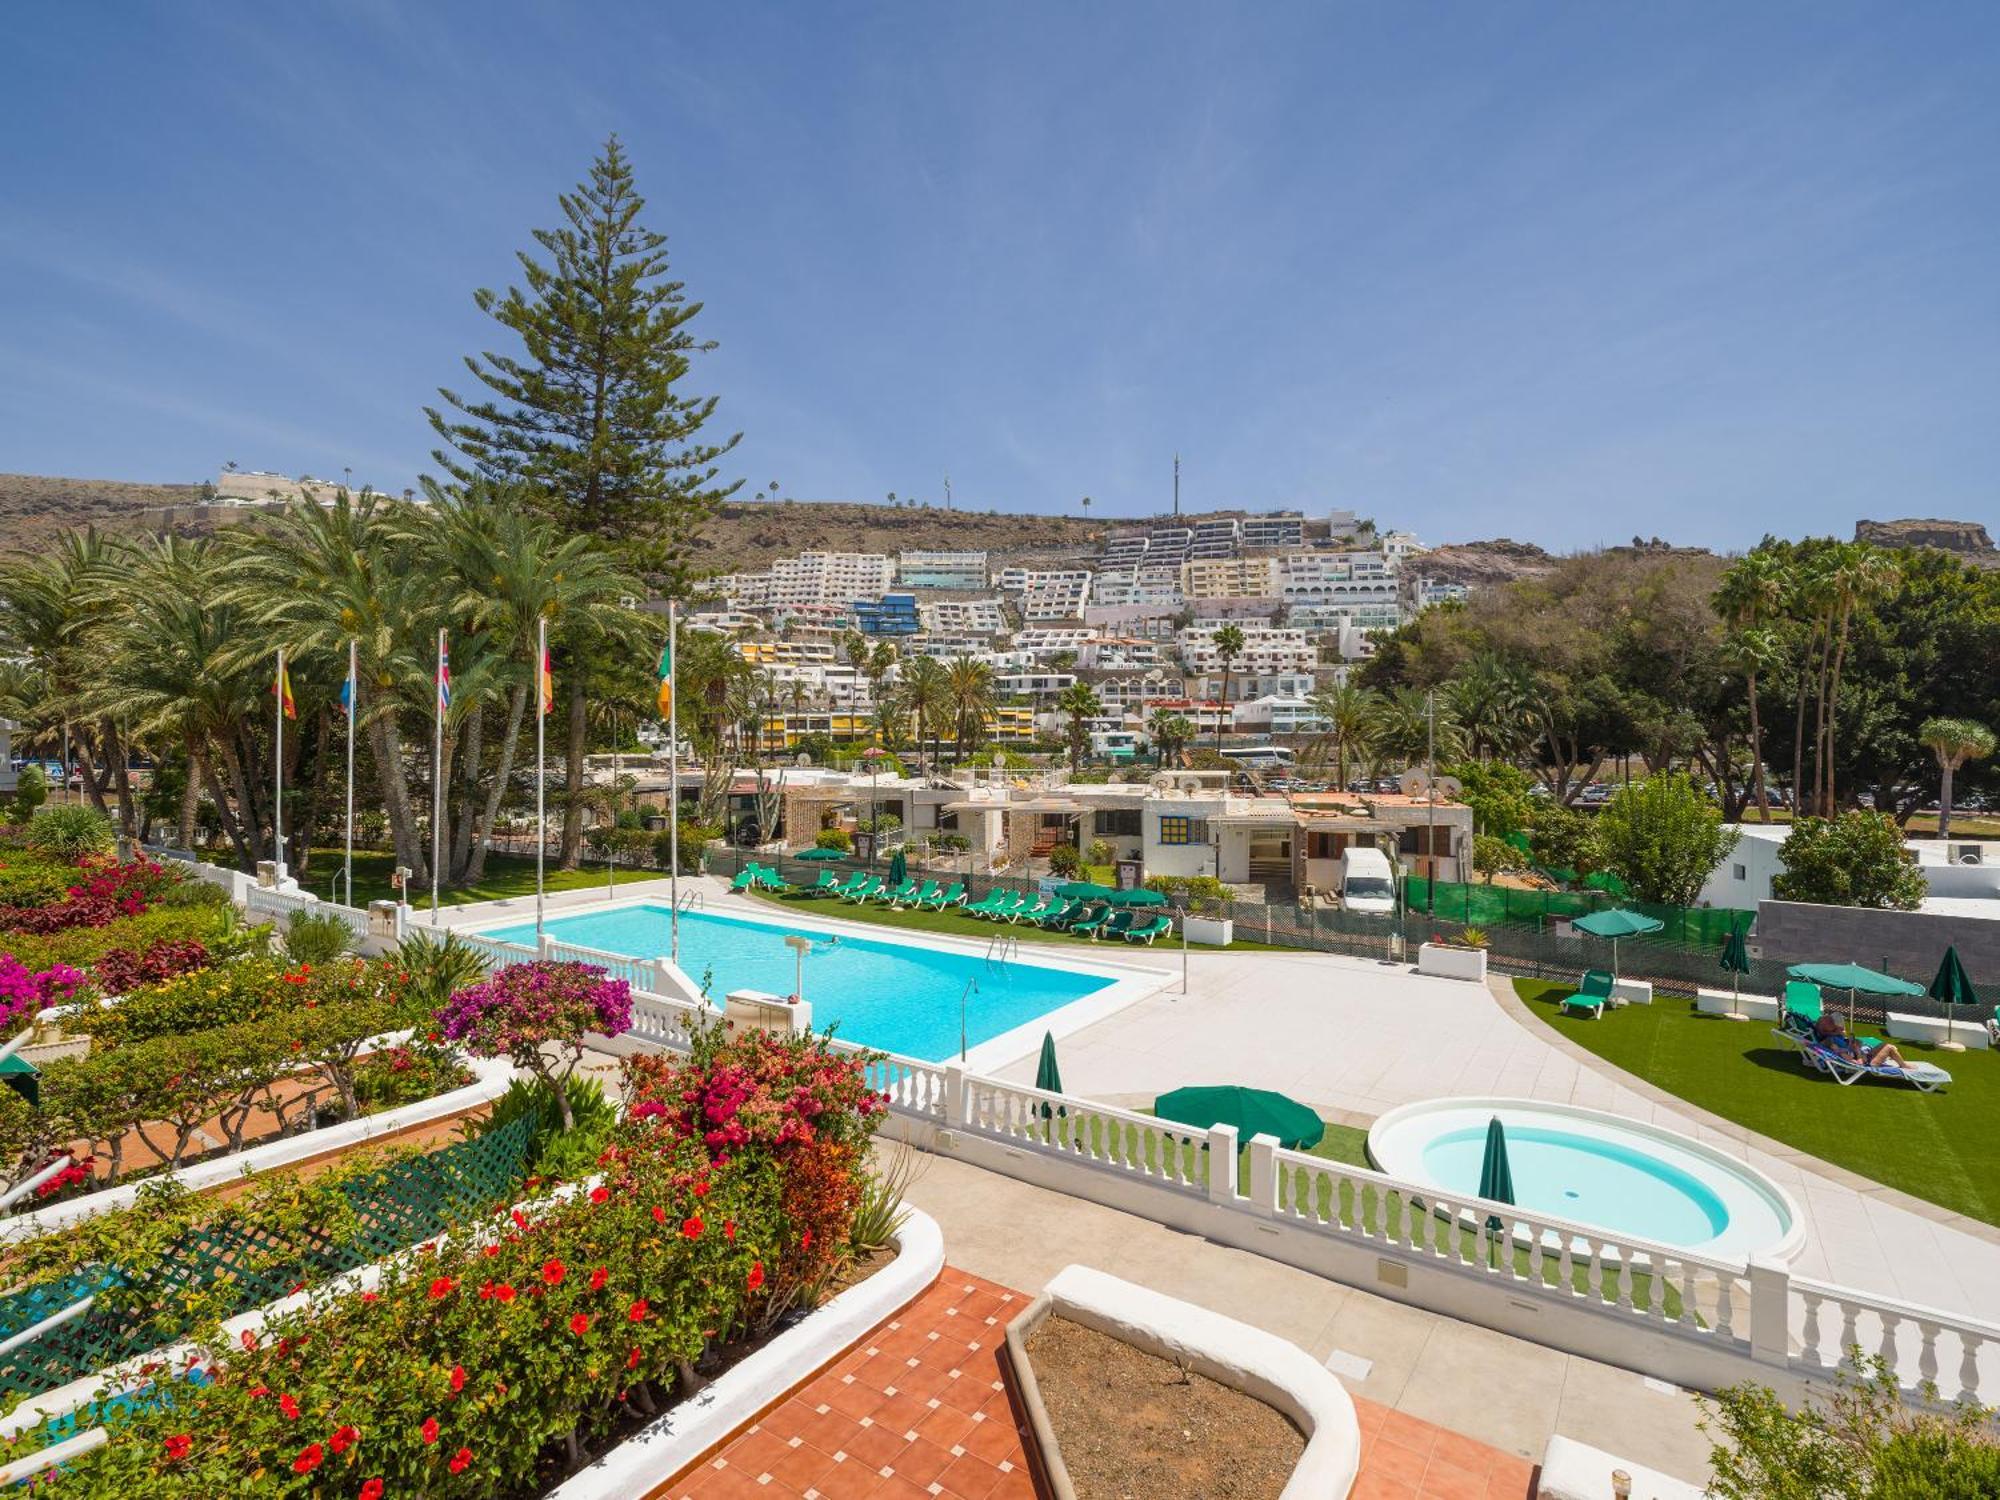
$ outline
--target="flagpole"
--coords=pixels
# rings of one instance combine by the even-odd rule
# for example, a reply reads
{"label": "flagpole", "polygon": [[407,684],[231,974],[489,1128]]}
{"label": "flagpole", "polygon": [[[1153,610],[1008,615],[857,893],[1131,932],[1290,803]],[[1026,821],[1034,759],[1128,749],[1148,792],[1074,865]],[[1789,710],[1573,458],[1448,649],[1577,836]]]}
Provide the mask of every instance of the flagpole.
{"label": "flagpole", "polygon": [[678,714],[677,671],[677,601],[669,600],[669,677],[670,691],[669,714],[670,792],[669,818],[670,846],[671,963],[678,964],[678,830],[679,818],[677,718]]}
{"label": "flagpole", "polygon": [[439,909],[439,865],[441,857],[442,815],[442,735],[445,707],[444,653],[445,649],[445,629],[440,626],[437,637],[437,676],[434,695],[435,734],[434,745],[433,851],[431,909],[433,929],[437,926]]}
{"label": "flagpole", "polygon": [[274,843],[278,877],[281,881],[286,873],[282,812],[284,738],[284,690],[286,685],[284,648],[281,644],[277,650],[277,672],[275,698],[275,749],[274,760],[276,795],[274,806]]}
{"label": "flagpole", "polygon": [[347,714],[348,718],[346,796],[346,825],[344,867],[344,880],[347,906],[353,907],[352,866],[354,818],[354,783],[355,719],[358,703],[358,638],[350,638]]}
{"label": "flagpole", "polygon": [[547,709],[547,668],[548,658],[546,616],[538,618],[538,645],[535,665],[537,720],[536,765],[536,931],[538,952],[543,931],[545,839],[546,832],[544,779],[545,725]]}

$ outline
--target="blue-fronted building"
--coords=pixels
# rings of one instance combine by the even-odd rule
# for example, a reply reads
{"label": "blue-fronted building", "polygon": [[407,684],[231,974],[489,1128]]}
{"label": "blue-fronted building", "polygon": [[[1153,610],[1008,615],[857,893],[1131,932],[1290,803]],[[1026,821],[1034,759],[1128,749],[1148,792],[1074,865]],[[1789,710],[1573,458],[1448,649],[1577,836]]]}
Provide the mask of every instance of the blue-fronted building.
{"label": "blue-fronted building", "polygon": [[878,601],[857,600],[851,604],[857,627],[865,636],[909,636],[917,634],[921,627],[916,597],[913,593],[884,593]]}

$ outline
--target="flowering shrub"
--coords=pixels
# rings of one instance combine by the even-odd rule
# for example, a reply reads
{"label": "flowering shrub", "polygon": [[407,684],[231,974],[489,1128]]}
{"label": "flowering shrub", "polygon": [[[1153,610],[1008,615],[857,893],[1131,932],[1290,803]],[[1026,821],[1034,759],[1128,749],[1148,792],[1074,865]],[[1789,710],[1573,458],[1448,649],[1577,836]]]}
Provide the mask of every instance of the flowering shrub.
{"label": "flowering shrub", "polygon": [[0,929],[44,935],[76,927],[100,927],[122,916],[134,916],[146,911],[153,897],[179,879],[152,860],[119,861],[91,858],[78,861],[79,881],[69,887],[63,901],[31,907],[15,906],[0,908]]}
{"label": "flowering shrub", "polygon": [[[230,907],[207,905],[194,908],[157,904],[138,916],[120,917],[100,927],[76,927],[37,937],[13,932],[0,937],[0,951],[11,951],[29,969],[43,969],[61,962],[90,974],[104,954],[122,948],[141,955],[159,942],[201,942],[212,966],[266,947],[269,928],[244,924]],[[212,890],[216,888],[194,885],[176,889]]]}
{"label": "flowering shrub", "polygon": [[75,866],[69,862],[23,850],[9,848],[0,852],[0,907],[34,906],[62,899],[75,879]]}
{"label": "flowering shrub", "polygon": [[179,975],[208,967],[210,954],[199,940],[161,939],[139,954],[128,948],[114,948],[104,953],[95,965],[94,976],[100,989],[108,995],[123,995],[143,985],[159,983]]}
{"label": "flowering shrub", "polygon": [[577,963],[535,962],[504,967],[489,979],[454,992],[436,1015],[443,1036],[466,1044],[477,1056],[505,1057],[542,1078],[555,1091],[566,1131],[574,1124],[565,1083],[580,1061],[583,1037],[588,1031],[616,1037],[630,1028],[632,999],[627,982],[608,977],[600,967]]}
{"label": "flowering shrub", "polygon": [[49,1006],[66,1003],[73,998],[84,983],[84,976],[78,971],[65,965],[57,965],[37,973],[31,971],[10,953],[0,953],[0,1024],[9,1023]]}
{"label": "flowering shrub", "polygon": [[84,1023],[98,1046],[109,1047],[169,1034],[181,1034],[258,1019],[280,1012],[302,1012],[361,1001],[389,1003],[393,1020],[404,1018],[402,974],[393,960],[348,961],[316,968],[305,965],[285,967],[270,959],[256,958],[184,973],[159,983],[129,991],[120,1006],[90,1015]]}
{"label": "flowering shrub", "polygon": [[[579,1463],[618,1425],[694,1388],[704,1362],[752,1325],[775,1294],[776,1268],[801,1241],[847,1240],[837,1216],[805,1225],[787,1205],[821,1195],[832,1183],[795,1193],[794,1179],[866,1135],[862,1089],[830,1084],[851,1101],[847,1123],[816,1110],[811,1134],[759,1129],[724,1163],[658,1108],[625,1120],[601,1156],[601,1181],[591,1190],[497,1217],[489,1235],[461,1234],[390,1267],[372,1292],[315,1295],[310,1310],[272,1319],[263,1333],[207,1357],[213,1384],[178,1391],[175,1400],[109,1416],[110,1443],[71,1462],[60,1484],[63,1495],[183,1498],[245,1493],[494,1497],[538,1492]],[[714,1042],[696,1073],[732,1070],[762,1059],[762,1043]],[[807,1077],[853,1065],[806,1041],[794,1072]],[[40,1425],[0,1450],[9,1459],[47,1438]],[[798,1117],[792,1102],[779,1102],[777,1114]]]}

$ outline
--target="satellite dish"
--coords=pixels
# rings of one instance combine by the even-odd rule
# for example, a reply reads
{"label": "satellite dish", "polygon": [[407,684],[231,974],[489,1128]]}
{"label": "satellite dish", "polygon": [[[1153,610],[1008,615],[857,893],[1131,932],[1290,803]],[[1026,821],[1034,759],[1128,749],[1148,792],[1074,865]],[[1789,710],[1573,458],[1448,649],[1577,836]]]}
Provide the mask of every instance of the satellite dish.
{"label": "satellite dish", "polygon": [[1436,794],[1442,799],[1456,799],[1463,791],[1463,784],[1458,778],[1448,775],[1438,777],[1435,783]]}
{"label": "satellite dish", "polygon": [[1432,783],[1427,773],[1419,769],[1411,769],[1405,771],[1398,780],[1402,794],[1413,797],[1425,797]]}
{"label": "satellite dish", "polygon": [[802,751],[796,756],[795,763],[798,768],[806,768],[811,766],[812,762],[810,754]]}

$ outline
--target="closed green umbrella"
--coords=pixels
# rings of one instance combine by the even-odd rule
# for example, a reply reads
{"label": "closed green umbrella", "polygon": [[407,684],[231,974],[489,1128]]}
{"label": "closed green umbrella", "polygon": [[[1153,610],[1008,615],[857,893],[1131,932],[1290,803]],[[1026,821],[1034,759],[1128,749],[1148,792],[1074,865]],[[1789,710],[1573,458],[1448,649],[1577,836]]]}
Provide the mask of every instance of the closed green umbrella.
{"label": "closed green umbrella", "polygon": [[1852,1034],[1854,1024],[1855,994],[1864,992],[1879,997],[1919,996],[1925,993],[1922,987],[1912,982],[1853,963],[1837,964],[1797,964],[1786,969],[1789,977],[1848,991],[1850,996],[1848,1030]]}
{"label": "closed green umbrella", "polygon": [[1740,1010],[1740,978],[1752,970],[1743,931],[1733,927],[1722,949],[1719,967],[1732,974],[1732,1019],[1743,1019]]}
{"label": "closed green umbrella", "polygon": [[1309,1107],[1273,1091],[1236,1086],[1196,1086],[1176,1090],[1155,1099],[1155,1113],[1159,1118],[1202,1129],[1221,1123],[1234,1124],[1243,1143],[1260,1134],[1271,1134],[1287,1149],[1310,1149],[1324,1137],[1324,1121]]}
{"label": "closed green umbrella", "polygon": [[[1063,1089],[1052,1032],[1045,1031],[1034,1086],[1041,1091],[1060,1094]],[[1051,1106],[1045,1102],[1038,1106],[1043,1119],[1050,1119],[1052,1112]],[[1066,1114],[1066,1109],[1058,1112]]]}
{"label": "closed green umbrella", "polygon": [[1168,904],[1166,894],[1143,886],[1131,889],[1111,891],[1102,898],[1114,905],[1133,907],[1150,906],[1162,906]]}
{"label": "closed green umbrella", "polygon": [[[1478,1194],[1484,1200],[1514,1204],[1514,1191],[1504,1129],[1500,1117],[1491,1116],[1485,1144]],[[1488,1230],[1499,1231],[1503,1222],[1496,1216],[1488,1216]]]}
{"label": "closed green umbrella", "polygon": [[907,862],[903,848],[899,846],[895,851],[889,864],[887,878],[891,887],[899,887],[906,882],[908,877]]}
{"label": "closed green umbrella", "polygon": [[1946,1047],[1956,1050],[1963,1044],[1956,1044],[1952,1038],[1952,1007],[1958,1005],[1976,1005],[1978,999],[1968,975],[1956,951],[1955,944],[1949,947],[1927,992],[1930,997],[1944,1006],[1947,1025]]}
{"label": "closed green umbrella", "polygon": [[836,848],[824,847],[813,847],[797,852],[794,857],[801,860],[814,861],[840,860],[847,857],[846,852]]}
{"label": "closed green umbrella", "polygon": [[1664,926],[1663,922],[1623,908],[1612,908],[1576,918],[1572,924],[1575,928],[1595,936],[1610,939],[1613,946],[1613,977],[1618,977],[1618,943],[1621,938],[1660,931]]}

